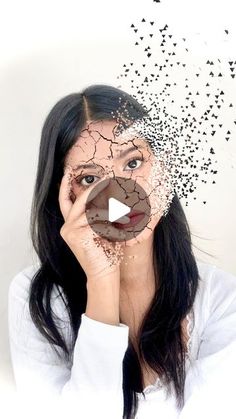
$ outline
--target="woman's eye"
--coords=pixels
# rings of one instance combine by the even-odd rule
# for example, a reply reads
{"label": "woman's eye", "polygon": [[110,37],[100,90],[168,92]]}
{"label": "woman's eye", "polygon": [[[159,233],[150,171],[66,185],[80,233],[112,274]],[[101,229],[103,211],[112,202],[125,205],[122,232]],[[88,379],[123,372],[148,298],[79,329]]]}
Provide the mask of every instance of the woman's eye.
{"label": "woman's eye", "polygon": [[137,168],[140,167],[141,163],[142,164],[143,159],[137,158],[135,159],[133,159],[129,161],[126,167],[128,166],[130,170],[131,169],[132,170]]}
{"label": "woman's eye", "polygon": [[94,179],[99,177],[92,175],[88,175],[77,179],[77,183],[83,186],[89,186],[94,183]]}

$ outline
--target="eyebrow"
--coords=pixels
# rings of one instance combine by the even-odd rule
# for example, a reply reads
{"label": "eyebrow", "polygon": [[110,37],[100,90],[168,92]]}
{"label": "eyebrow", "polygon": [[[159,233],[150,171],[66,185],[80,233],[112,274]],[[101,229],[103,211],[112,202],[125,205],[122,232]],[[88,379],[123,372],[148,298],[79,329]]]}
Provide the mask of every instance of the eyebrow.
{"label": "eyebrow", "polygon": [[145,149],[145,147],[141,145],[139,146],[132,146],[125,150],[120,152],[118,159],[125,157],[127,154],[131,152],[137,150],[135,151],[139,151],[139,149]]}
{"label": "eyebrow", "polygon": [[[120,152],[119,156],[116,158],[120,159],[123,158],[128,154],[133,151],[139,151],[141,149],[145,149],[145,147],[141,145],[139,146],[132,146],[125,150],[121,151]],[[81,169],[90,169],[97,168],[98,165],[90,163],[86,164],[81,164],[76,166],[75,169],[72,170],[77,171]]]}

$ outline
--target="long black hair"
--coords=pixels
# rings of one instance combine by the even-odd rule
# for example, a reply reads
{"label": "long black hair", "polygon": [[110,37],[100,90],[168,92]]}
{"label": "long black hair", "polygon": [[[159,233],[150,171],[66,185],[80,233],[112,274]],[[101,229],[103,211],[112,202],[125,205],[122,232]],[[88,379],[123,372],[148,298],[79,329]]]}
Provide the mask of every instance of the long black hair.
{"label": "long black hair", "polygon": [[[71,359],[71,350],[56,323],[51,303],[52,291],[56,288],[59,292],[67,309],[73,334],[73,345],[76,340],[81,321],[81,314],[86,311],[87,294],[85,273],[73,253],[60,235],[60,230],[64,222],[59,206],[58,195],[58,185],[62,179],[64,162],[67,153],[76,141],[87,120],[112,120],[118,109],[124,104],[130,121],[135,121],[147,115],[147,110],[133,97],[120,89],[107,85],[91,85],[81,92],[68,95],[57,102],[46,118],[42,131],[36,180],[31,215],[31,235],[34,248],[40,260],[40,267],[31,281],[29,304],[32,319],[36,326],[52,345],[54,349],[59,348],[65,360]],[[187,220],[176,192],[167,213],[160,220],[154,231],[153,248],[153,262],[158,289],[145,315],[139,332],[138,345],[139,356],[156,372],[168,389],[173,384],[178,408],[184,405],[185,368],[186,348],[183,339],[181,323],[192,308],[198,287],[199,275],[196,261],[192,251],[191,236]],[[123,384],[124,406],[123,418],[128,419],[135,415],[138,405],[137,392],[143,392],[143,386],[141,368],[137,352],[129,338],[129,344],[123,360]]]}

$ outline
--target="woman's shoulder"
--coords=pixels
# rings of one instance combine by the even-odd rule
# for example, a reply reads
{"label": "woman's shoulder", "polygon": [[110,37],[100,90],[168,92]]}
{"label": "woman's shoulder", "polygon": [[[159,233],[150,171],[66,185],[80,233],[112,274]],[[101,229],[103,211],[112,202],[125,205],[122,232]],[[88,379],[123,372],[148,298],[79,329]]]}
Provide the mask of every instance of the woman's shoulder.
{"label": "woman's shoulder", "polygon": [[198,294],[207,297],[212,304],[216,303],[218,304],[223,301],[226,303],[236,297],[236,276],[230,272],[223,269],[214,264],[204,263],[206,262],[197,261],[198,270],[199,274],[199,281]]}
{"label": "woman's shoulder", "polygon": [[[13,277],[10,283],[8,293],[8,305],[14,308],[17,307],[24,307],[24,308],[28,305],[30,293],[30,286],[35,275],[40,269],[42,265],[38,262],[27,266]],[[65,320],[67,320],[67,312],[65,304],[65,296],[62,288],[58,285],[54,284],[51,295],[52,308],[56,310],[60,315],[65,314]]]}
{"label": "woman's shoulder", "polygon": [[35,263],[25,267],[24,269],[20,271],[15,275],[13,277],[10,282],[9,289],[9,296],[11,297],[15,297],[19,298],[23,300],[27,300],[29,292],[30,285],[33,278],[40,268],[40,264],[39,263]]}
{"label": "woman's shoulder", "polygon": [[[199,417],[199,414],[204,417],[204,410],[216,413],[211,416],[221,417],[227,406],[232,406],[234,386],[232,380],[236,372],[235,349],[236,351],[236,276],[230,272],[212,264],[198,262],[199,278],[199,285],[194,305],[195,325],[190,343],[191,349],[191,362],[186,376],[185,389],[185,405],[179,417]],[[216,414],[222,412],[219,416]]]}
{"label": "woman's shoulder", "polygon": [[[236,276],[233,274],[220,268],[213,264],[208,263],[197,260],[197,264],[199,275],[200,281],[199,279],[198,296],[202,297],[206,294],[211,297],[212,301],[218,298],[223,299],[229,294],[233,297],[231,292],[236,293]],[[17,294],[22,298],[26,299],[29,291],[29,287],[34,276],[40,268],[40,263],[38,262],[27,266],[21,271],[16,274],[11,280],[9,288],[9,292],[14,295]]]}
{"label": "woman's shoulder", "polygon": [[[18,343],[21,340],[26,339],[26,335],[36,336],[38,339],[42,340],[42,338],[32,321],[29,307],[30,293],[30,286],[35,275],[41,269],[41,264],[36,263],[27,266],[15,275],[10,282],[8,294],[8,311],[9,327],[11,334]],[[63,291],[61,287],[54,285],[51,295],[51,308],[53,315],[55,324],[59,327],[62,333],[68,341],[71,339],[71,331],[70,320],[66,305]]]}
{"label": "woman's shoulder", "polygon": [[197,262],[199,274],[199,285],[194,304],[194,313],[196,325],[195,330],[195,336],[197,339],[193,339],[195,348],[198,352],[199,341],[201,341],[201,349],[197,356],[202,356],[213,352],[222,348],[235,340],[236,336],[236,276],[233,274],[215,265],[201,262]]}

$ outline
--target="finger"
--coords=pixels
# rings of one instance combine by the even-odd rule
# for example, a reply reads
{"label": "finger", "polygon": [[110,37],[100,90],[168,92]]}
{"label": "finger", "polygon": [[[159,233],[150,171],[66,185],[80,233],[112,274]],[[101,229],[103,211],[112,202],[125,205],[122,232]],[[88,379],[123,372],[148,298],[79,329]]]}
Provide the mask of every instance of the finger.
{"label": "finger", "polygon": [[[91,223],[97,220],[106,221],[108,222],[106,223],[110,223],[109,218],[109,213],[108,209],[102,209],[99,208],[95,209],[89,209],[85,211],[85,213],[87,217],[89,223]],[[124,216],[119,219],[119,220],[115,221],[121,224],[126,224],[130,222],[130,218],[126,216]]]}
{"label": "finger", "polygon": [[127,216],[122,216],[122,217],[116,220],[116,222],[122,224],[126,224],[130,222],[130,218]]}
{"label": "finger", "polygon": [[98,221],[109,223],[108,218],[108,210],[103,209],[99,209],[93,208],[95,209],[87,209],[77,220],[75,224],[76,227],[84,227],[89,224],[90,225]]}
{"label": "finger", "polygon": [[[85,212],[86,217],[89,223],[91,223],[97,220],[106,221],[109,223],[109,213],[108,209],[96,208],[90,208],[92,209],[87,209]],[[130,218],[126,216],[122,216],[124,217],[118,218],[120,219],[115,221],[118,222],[121,224],[126,224],[130,222]],[[83,216],[82,214],[81,218]]]}
{"label": "finger", "polygon": [[[86,208],[86,204],[96,197],[97,195],[109,185],[110,179],[111,178],[107,178],[95,184],[92,188],[88,187],[82,194],[78,196],[72,207],[70,211],[69,217],[70,221],[72,221],[78,219],[78,217],[84,213]],[[89,196],[92,191],[92,198]]]}
{"label": "finger", "polygon": [[58,200],[59,198],[59,204],[61,212],[64,218],[64,220],[66,220],[71,209],[73,204],[70,197],[72,173],[71,172],[68,168],[62,178],[59,191],[59,195]]}
{"label": "finger", "polygon": [[96,234],[112,242],[112,241],[116,241],[125,240],[126,236],[125,232],[116,228],[110,224],[108,225],[100,223],[96,223]]}
{"label": "finger", "polygon": [[[98,221],[103,221],[107,224],[112,225],[108,218],[109,213],[107,209],[95,208],[91,208],[93,209],[88,209],[81,215],[77,221],[76,225],[77,227],[79,226],[83,227],[89,224],[90,225],[95,223]],[[118,220],[120,224],[125,224],[131,220],[128,217],[124,216]]]}
{"label": "finger", "polygon": [[[108,218],[108,210],[106,209],[97,208],[93,208],[85,211],[85,214],[84,214],[86,218],[88,223],[91,224],[97,221],[103,221],[109,223]],[[84,215],[80,216],[83,217],[83,216]]]}

